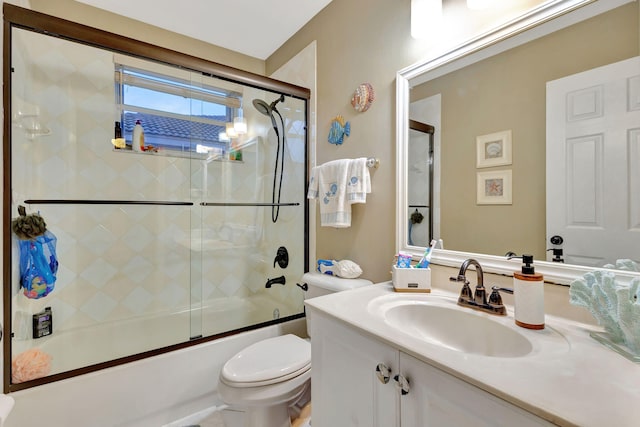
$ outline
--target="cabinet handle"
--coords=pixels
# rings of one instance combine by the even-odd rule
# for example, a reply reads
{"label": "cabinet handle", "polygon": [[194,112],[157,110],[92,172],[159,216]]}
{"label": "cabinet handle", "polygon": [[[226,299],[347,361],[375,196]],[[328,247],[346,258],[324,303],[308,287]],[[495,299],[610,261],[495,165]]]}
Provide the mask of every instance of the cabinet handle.
{"label": "cabinet handle", "polygon": [[405,395],[409,393],[410,387],[409,380],[404,377],[401,375],[395,375],[394,380],[396,384],[396,388],[400,391],[401,395]]}
{"label": "cabinet handle", "polygon": [[376,366],[376,375],[379,380],[381,383],[386,384],[390,381],[391,371],[385,364],[381,363]]}

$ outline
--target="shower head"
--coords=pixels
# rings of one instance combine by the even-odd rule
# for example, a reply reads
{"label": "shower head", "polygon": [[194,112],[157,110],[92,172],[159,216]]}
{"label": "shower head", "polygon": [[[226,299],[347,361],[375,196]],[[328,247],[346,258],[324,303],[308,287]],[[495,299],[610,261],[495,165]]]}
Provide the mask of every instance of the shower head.
{"label": "shower head", "polygon": [[253,104],[257,111],[264,115],[269,116],[271,115],[271,108],[269,104],[268,104],[264,101],[260,99],[253,99]]}
{"label": "shower head", "polygon": [[[285,139],[285,130],[283,117],[276,108],[277,103],[286,100],[282,94],[270,104],[260,99],[254,99],[252,102],[257,111],[264,115],[268,116],[271,120],[277,141],[277,147],[274,170],[273,179],[272,204],[272,222],[277,222],[279,214],[281,190],[283,178]],[[276,114],[280,119],[282,130],[282,135],[279,131],[275,116]],[[278,168],[280,171],[280,182],[278,188],[276,185],[276,179]]]}
{"label": "shower head", "polygon": [[262,114],[267,116],[271,116],[273,111],[276,110],[276,104],[279,102],[284,102],[284,95],[280,95],[280,97],[274,100],[271,104],[267,104],[264,100],[258,99],[254,99],[253,102],[254,107]]}

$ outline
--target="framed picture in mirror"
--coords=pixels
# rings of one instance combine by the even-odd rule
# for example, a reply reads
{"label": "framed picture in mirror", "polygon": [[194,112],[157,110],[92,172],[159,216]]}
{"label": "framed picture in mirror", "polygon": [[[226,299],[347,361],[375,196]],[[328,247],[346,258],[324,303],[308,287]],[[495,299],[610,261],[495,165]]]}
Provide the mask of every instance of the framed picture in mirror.
{"label": "framed picture in mirror", "polygon": [[512,171],[510,170],[502,170],[481,172],[477,172],[477,205],[508,205],[512,204]]}
{"label": "framed picture in mirror", "polygon": [[507,165],[512,164],[512,151],[511,146],[512,138],[512,134],[511,130],[505,130],[503,131],[482,135],[476,137],[477,157],[476,168],[482,168]]}

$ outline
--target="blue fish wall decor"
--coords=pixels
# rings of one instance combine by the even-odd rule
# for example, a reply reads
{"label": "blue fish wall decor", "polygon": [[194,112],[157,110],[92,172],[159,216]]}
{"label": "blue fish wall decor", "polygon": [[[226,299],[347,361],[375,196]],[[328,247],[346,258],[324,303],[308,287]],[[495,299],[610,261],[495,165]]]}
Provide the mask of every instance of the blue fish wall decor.
{"label": "blue fish wall decor", "polygon": [[350,123],[346,121],[340,114],[332,120],[329,134],[328,139],[329,142],[336,145],[340,145],[344,142],[344,137],[350,135]]}

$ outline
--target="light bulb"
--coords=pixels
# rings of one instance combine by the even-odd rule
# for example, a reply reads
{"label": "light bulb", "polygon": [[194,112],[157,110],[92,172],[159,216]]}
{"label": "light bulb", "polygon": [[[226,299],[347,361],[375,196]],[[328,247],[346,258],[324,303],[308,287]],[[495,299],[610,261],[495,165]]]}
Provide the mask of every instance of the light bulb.
{"label": "light bulb", "polygon": [[234,128],[236,132],[238,135],[242,135],[247,133],[247,123],[245,118],[243,117],[238,117],[234,118]]}
{"label": "light bulb", "polygon": [[239,135],[234,127],[234,123],[232,122],[227,122],[226,125],[226,133],[228,138],[235,138]]}
{"label": "light bulb", "polygon": [[423,39],[430,35],[434,35],[440,26],[442,19],[442,0],[411,0],[411,36],[416,39]]}

